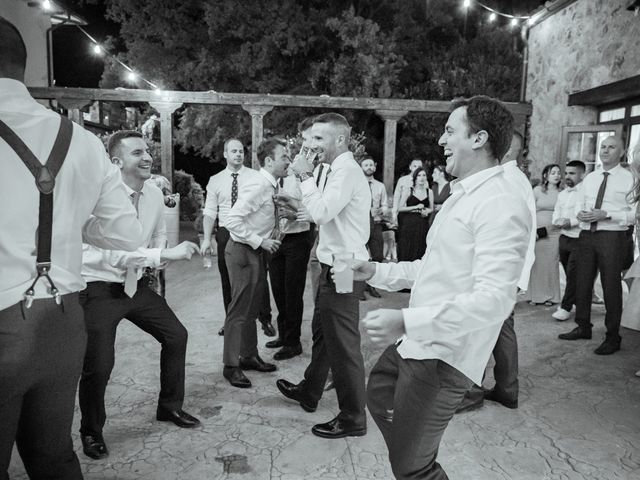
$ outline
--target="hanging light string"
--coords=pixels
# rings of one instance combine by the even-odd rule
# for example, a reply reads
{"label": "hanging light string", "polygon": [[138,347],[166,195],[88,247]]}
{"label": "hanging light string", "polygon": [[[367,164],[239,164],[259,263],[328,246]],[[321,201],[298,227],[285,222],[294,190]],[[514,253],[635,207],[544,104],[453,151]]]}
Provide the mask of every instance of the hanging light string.
{"label": "hanging light string", "polygon": [[91,41],[94,45],[93,49],[94,53],[100,55],[104,53],[110,57],[116,62],[129,72],[128,80],[135,81],[139,79],[146,83],[158,93],[160,92],[160,88],[154,83],[148,80],[139,74],[134,71],[134,70],[108,51],[91,35],[80,25],[76,25],[78,29],[84,33]]}
{"label": "hanging light string", "polygon": [[464,0],[463,7],[466,11],[471,5],[472,1],[477,4],[481,7],[490,12],[489,19],[490,22],[494,21],[498,16],[500,16],[511,20],[511,25],[514,26],[518,25],[520,21],[527,21],[528,25],[532,25],[535,21],[535,17],[530,15],[516,15],[504,13],[497,10],[489,6],[478,0]]}

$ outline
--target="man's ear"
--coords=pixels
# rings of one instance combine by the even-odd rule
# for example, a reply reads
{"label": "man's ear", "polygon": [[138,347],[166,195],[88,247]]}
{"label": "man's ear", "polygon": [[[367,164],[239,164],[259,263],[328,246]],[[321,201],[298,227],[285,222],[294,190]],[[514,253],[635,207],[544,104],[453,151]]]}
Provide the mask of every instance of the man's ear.
{"label": "man's ear", "polygon": [[472,149],[478,149],[482,148],[485,144],[487,144],[489,137],[488,133],[484,130],[480,130],[475,134],[476,138],[472,146]]}
{"label": "man's ear", "polygon": [[115,156],[111,158],[111,162],[115,165],[119,167],[121,170],[123,167],[123,162],[121,158]]}

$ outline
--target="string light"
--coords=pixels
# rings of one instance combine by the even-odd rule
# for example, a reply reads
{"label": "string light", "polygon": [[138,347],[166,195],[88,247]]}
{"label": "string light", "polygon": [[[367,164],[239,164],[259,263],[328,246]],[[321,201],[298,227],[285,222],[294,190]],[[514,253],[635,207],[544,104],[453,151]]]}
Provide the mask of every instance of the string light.
{"label": "string light", "polygon": [[141,80],[152,88],[158,96],[161,94],[160,88],[154,83],[144,78],[138,73],[134,72],[134,70],[101,46],[99,42],[84,29],[80,25],[75,26],[88,37],[93,44],[93,52],[97,55],[101,55],[105,54],[118,63],[128,72],[126,76],[127,80],[131,82],[136,82]]}
{"label": "string light", "polygon": [[[515,26],[519,25],[520,21],[527,21],[527,25],[533,25],[535,21],[534,17],[527,15],[515,15],[503,13],[496,10],[486,5],[482,2],[477,0],[472,0],[481,7],[490,12],[490,14],[488,18],[489,22],[494,22],[497,18],[499,16],[509,19],[511,26]],[[472,6],[471,0],[464,0],[463,5],[463,9],[467,10]]]}
{"label": "string light", "polygon": [[52,6],[50,1],[48,0],[43,0],[42,4],[42,8],[46,11],[47,11],[51,10]]}

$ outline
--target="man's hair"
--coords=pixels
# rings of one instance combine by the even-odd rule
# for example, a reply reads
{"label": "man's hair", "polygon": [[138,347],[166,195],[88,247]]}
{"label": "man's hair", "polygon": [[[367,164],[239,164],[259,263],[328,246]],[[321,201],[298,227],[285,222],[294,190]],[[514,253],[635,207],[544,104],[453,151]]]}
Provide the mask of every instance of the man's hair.
{"label": "man's hair", "polygon": [[345,140],[348,145],[350,138],[350,132],[351,128],[346,118],[338,113],[330,112],[328,113],[321,114],[313,118],[313,124],[320,123],[330,124],[336,126],[340,130],[342,130],[341,134],[345,136]]}
{"label": "man's hair", "polygon": [[586,172],[586,164],[583,162],[579,160],[572,160],[566,164],[566,167],[572,167],[577,168],[583,172],[583,173]]}
{"label": "man's hair", "polygon": [[244,149],[244,145],[241,140],[235,137],[230,137],[225,140],[223,146],[223,152],[226,152],[227,147],[230,142],[232,141],[236,141],[240,143],[243,147]]}
{"label": "man's hair", "polygon": [[131,130],[121,130],[112,134],[109,138],[107,146],[107,150],[110,158],[113,159],[121,154],[120,149],[123,140],[129,138],[143,138],[142,133],[137,131]]}
{"label": "man's hair", "polygon": [[377,162],[370,156],[364,156],[360,161],[360,165],[362,165],[362,163],[368,160],[370,160],[375,164],[373,165],[377,165]]}
{"label": "man's hair", "polygon": [[24,79],[24,73],[26,68],[27,52],[23,38],[17,28],[5,18],[0,16],[0,77],[4,76],[15,79]]}
{"label": "man's hair", "polygon": [[502,159],[508,150],[512,141],[514,129],[514,117],[504,105],[498,100],[487,96],[480,95],[465,99],[458,99],[453,101],[452,111],[464,107],[466,112],[466,116],[470,134],[483,130],[487,132],[488,136],[487,142],[490,154],[497,159]]}
{"label": "man's hair", "polygon": [[313,124],[316,117],[317,116],[310,116],[305,118],[300,122],[299,123],[297,129],[299,133],[301,133],[309,129]]}
{"label": "man's hair", "polygon": [[277,145],[287,146],[287,142],[283,139],[278,137],[272,137],[266,139],[262,141],[258,148],[257,153],[258,160],[261,167],[264,167],[266,157],[273,157]]}

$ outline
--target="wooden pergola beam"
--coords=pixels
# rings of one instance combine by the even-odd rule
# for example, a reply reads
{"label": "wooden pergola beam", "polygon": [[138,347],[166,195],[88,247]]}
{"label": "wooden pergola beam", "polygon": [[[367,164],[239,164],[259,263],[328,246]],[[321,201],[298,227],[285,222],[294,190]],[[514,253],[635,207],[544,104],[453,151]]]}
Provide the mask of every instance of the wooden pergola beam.
{"label": "wooden pergola beam", "polygon": [[[129,89],[97,89],[50,87],[30,87],[29,90],[33,97],[40,99],[64,100],[69,99],[86,99],[102,101],[133,102],[164,102],[192,104],[245,105],[279,107],[295,107],[370,110],[394,110],[414,112],[445,113],[450,112],[451,102],[442,101],[386,98],[388,99],[347,97],[253,94],[238,93],[169,91],[156,92],[151,90]],[[527,103],[505,102],[505,104],[514,115],[531,115],[532,107]]]}

